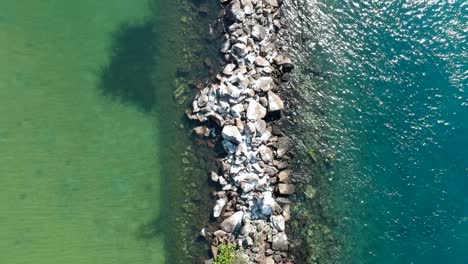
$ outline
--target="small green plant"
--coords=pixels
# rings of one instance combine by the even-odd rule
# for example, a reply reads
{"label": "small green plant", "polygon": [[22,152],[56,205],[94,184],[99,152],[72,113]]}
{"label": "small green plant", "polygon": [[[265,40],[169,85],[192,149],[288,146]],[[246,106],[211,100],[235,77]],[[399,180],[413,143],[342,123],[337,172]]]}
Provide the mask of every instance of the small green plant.
{"label": "small green plant", "polygon": [[220,245],[219,247],[219,251],[218,255],[213,264],[236,264],[233,262],[235,257],[236,249],[235,245],[229,244],[227,245]]}

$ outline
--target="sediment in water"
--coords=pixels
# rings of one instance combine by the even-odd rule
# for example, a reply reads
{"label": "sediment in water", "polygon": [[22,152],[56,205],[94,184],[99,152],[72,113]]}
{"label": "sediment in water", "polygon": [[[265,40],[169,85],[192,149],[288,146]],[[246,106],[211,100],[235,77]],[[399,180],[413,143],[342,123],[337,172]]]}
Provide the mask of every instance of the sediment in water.
{"label": "sediment in water", "polygon": [[[283,102],[279,95],[293,68],[292,62],[277,40],[277,33],[284,29],[280,14],[281,1],[273,0],[220,0],[223,8],[219,18],[225,22],[225,35],[221,49],[224,59],[224,66],[213,80],[198,86],[199,90],[186,116],[203,124],[194,128],[194,132],[200,137],[207,140],[219,156],[219,166],[217,171],[211,172],[210,178],[218,186],[213,194],[216,201],[212,214],[212,223],[200,232],[211,244],[213,258],[217,258],[218,246],[230,244],[237,248],[234,263],[293,263],[286,226],[290,218],[291,201],[288,196],[295,194],[295,186],[290,175],[291,153],[292,141],[281,131]],[[211,263],[214,259],[209,259],[204,263]]]}

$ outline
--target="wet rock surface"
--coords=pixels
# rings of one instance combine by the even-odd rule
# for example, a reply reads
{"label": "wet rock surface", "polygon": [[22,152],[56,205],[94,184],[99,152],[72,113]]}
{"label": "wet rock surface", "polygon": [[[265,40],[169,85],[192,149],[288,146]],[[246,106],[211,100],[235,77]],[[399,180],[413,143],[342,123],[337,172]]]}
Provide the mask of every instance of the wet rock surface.
{"label": "wet rock surface", "polygon": [[[199,233],[211,243],[212,249],[224,244],[235,245],[240,256],[250,263],[294,263],[294,258],[290,253],[290,244],[287,233],[287,224],[290,219],[290,200],[287,198],[295,193],[294,181],[288,169],[292,156],[290,152],[292,142],[278,128],[285,105],[282,99],[281,83],[293,68],[291,60],[282,46],[277,43],[277,32],[282,28],[280,8],[281,1],[273,0],[220,0],[223,9],[218,20],[224,24],[224,31],[220,52],[223,65],[211,79],[197,87],[197,94],[193,100],[191,109],[187,111],[187,116],[198,124],[193,131],[201,139],[213,142],[214,151],[218,157],[219,170],[211,172],[208,176],[209,181],[214,183],[216,189],[213,193],[214,203],[211,222]],[[213,258],[218,252],[211,250]]]}

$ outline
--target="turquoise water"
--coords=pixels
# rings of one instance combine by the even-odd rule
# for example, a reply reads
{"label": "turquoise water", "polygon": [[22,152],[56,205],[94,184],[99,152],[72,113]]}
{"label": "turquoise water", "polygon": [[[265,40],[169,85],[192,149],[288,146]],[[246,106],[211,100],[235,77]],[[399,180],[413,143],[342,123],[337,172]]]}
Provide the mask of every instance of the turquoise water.
{"label": "turquoise water", "polygon": [[325,209],[336,218],[331,227],[343,243],[330,262],[347,263],[468,263],[468,144],[468,98],[466,91],[468,80],[468,6],[465,1],[286,1],[290,13],[295,17],[296,52],[305,63],[299,67],[309,85],[303,86],[303,93],[310,103],[309,108],[320,110],[313,113],[321,132],[322,152],[331,153],[335,160],[327,172],[319,176],[329,183],[328,197],[331,206]]}

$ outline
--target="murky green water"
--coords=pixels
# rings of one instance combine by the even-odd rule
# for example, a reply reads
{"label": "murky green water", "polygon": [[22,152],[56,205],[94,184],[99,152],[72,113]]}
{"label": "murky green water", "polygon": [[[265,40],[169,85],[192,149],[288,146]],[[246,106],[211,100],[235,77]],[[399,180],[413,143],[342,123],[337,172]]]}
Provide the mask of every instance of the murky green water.
{"label": "murky green water", "polygon": [[113,35],[123,24],[140,23],[151,15],[147,0],[79,0],[54,0],[32,1],[2,0],[0,4],[0,233],[0,263],[18,264],[133,263],[164,263],[163,235],[153,234],[150,240],[141,231],[146,224],[158,218],[160,211],[160,167],[158,163],[158,116],[142,110],[134,104],[107,96],[103,90],[102,71],[111,61]]}

